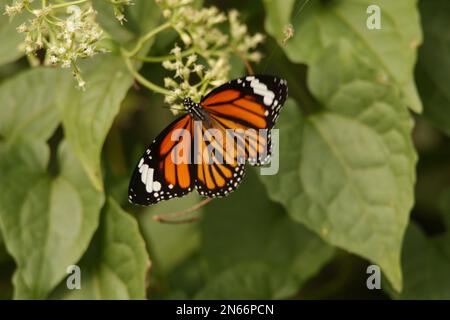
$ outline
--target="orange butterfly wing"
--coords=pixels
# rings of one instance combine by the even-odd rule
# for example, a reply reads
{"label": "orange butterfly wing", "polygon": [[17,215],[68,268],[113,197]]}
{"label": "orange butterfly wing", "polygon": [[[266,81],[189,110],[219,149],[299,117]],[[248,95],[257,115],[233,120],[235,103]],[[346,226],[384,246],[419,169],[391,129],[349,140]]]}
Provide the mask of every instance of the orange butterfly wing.
{"label": "orange butterfly wing", "polygon": [[144,205],[154,204],[160,201],[183,196],[190,192],[194,186],[194,178],[191,165],[191,158],[193,121],[189,115],[186,115],[177,119],[164,130],[152,143],[141,158],[132,176],[129,186],[129,201],[135,204]]}
{"label": "orange butterfly wing", "polygon": [[279,113],[287,97],[288,90],[286,80],[270,76],[259,75],[257,76],[251,76],[234,80],[212,91],[201,101],[201,105],[222,130],[230,129],[240,133],[235,136],[238,151],[253,165],[260,165],[266,163],[269,159],[271,151],[271,131],[279,115]]}

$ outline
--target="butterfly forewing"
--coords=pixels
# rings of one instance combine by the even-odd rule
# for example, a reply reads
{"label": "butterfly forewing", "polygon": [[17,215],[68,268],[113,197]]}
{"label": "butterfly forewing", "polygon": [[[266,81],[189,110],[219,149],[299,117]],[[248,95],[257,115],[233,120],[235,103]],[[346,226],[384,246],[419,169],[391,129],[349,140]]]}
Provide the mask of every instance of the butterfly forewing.
{"label": "butterfly forewing", "polygon": [[[278,118],[281,108],[285,102],[288,94],[287,83],[284,79],[265,75],[257,75],[233,80],[228,83],[213,90],[201,101],[201,105],[216,122],[218,126],[222,126],[225,130],[230,129],[241,135],[236,134],[236,139],[245,149],[245,156],[249,163],[253,165],[260,165],[266,163],[270,157],[271,147],[271,130]],[[245,134],[242,138],[242,132]]]}
{"label": "butterfly forewing", "polygon": [[176,197],[182,197],[191,191],[194,186],[194,179],[192,175],[191,160],[191,154],[182,151],[191,150],[192,141],[189,133],[192,128],[193,122],[188,114],[176,120],[165,129],[152,143],[141,158],[132,176],[129,187],[129,201],[135,204],[142,205],[151,205],[163,200],[167,200]]}
{"label": "butterfly forewing", "polygon": [[280,111],[286,100],[288,93],[288,89],[286,80],[276,77],[265,75],[255,75],[233,80],[211,91],[200,103],[207,111],[241,123],[250,127],[272,129],[279,116]]}

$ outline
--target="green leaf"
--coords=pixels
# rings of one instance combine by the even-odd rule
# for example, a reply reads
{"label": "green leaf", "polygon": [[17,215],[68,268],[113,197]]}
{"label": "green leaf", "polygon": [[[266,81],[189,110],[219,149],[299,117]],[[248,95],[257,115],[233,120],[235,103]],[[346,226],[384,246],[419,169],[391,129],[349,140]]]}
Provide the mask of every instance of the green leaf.
{"label": "green leaf", "polygon": [[448,237],[434,238],[428,238],[417,225],[411,224],[408,229],[405,238],[402,260],[404,277],[404,288],[400,294],[388,289],[388,293],[394,298],[399,299],[431,299],[446,300],[450,299],[450,275],[448,271],[450,270],[450,243]]}
{"label": "green leaf", "polygon": [[[286,25],[291,23],[295,29],[294,37],[287,42],[284,50],[291,61],[299,63],[305,63],[311,66],[315,64],[318,58],[327,47],[338,41],[345,39],[362,55],[369,57],[373,66],[384,72],[383,77],[384,81],[395,85],[402,91],[405,103],[414,111],[419,112],[423,109],[414,84],[413,71],[416,60],[416,50],[422,39],[418,12],[415,0],[372,0],[310,1],[303,6],[299,3],[295,6],[292,0],[264,0],[267,16],[265,25],[267,31],[281,43],[284,38],[283,31]],[[381,30],[369,30],[366,25],[366,21],[369,16],[366,11],[370,5],[378,5],[381,9]]]}
{"label": "green leaf", "polygon": [[104,31],[105,31],[116,41],[123,44],[129,42],[134,39],[135,36],[132,31],[128,28],[126,21],[123,26],[114,16],[113,6],[109,2],[105,1],[92,1],[92,5],[97,13],[96,20]]}
{"label": "green leaf", "polygon": [[3,100],[0,121],[0,172],[2,172],[0,204],[0,223],[6,247],[17,263],[17,268],[14,278],[15,298],[45,298],[48,294],[64,276],[65,268],[79,259],[86,248],[98,224],[98,213],[103,202],[103,196],[91,188],[82,168],[77,160],[66,146],[61,147],[59,157],[60,174],[53,178],[48,175],[49,150],[44,142],[52,135],[60,120],[57,105],[61,93],[72,79],[55,70],[41,68],[24,72],[2,84],[0,90]]}
{"label": "green leaf", "polygon": [[296,280],[291,273],[286,273],[283,268],[278,269],[259,262],[247,263],[239,264],[228,269],[218,275],[213,279],[196,295],[195,299],[216,299],[220,300],[233,299],[258,300],[277,299],[281,299],[293,296],[298,290]]}
{"label": "green leaf", "polygon": [[61,145],[59,154],[60,174],[54,178],[49,177],[46,171],[49,159],[49,150],[45,144],[37,140],[30,141],[20,140],[11,145],[0,145],[0,171],[3,175],[0,184],[0,223],[7,249],[16,261],[17,267],[13,280],[15,288],[15,297],[21,299],[44,299],[64,276],[67,266],[75,263],[86,249],[91,238],[98,224],[98,215],[103,202],[103,195],[92,188],[81,166],[67,145]]}
{"label": "green leaf", "polygon": [[97,12],[97,21],[106,32],[116,41],[122,44],[127,44],[135,41],[140,36],[144,34],[157,25],[160,17],[160,10],[155,1],[141,0],[136,0],[132,6],[125,6],[125,13],[126,21],[122,24],[115,18],[112,4],[105,1],[93,1],[92,4]]}
{"label": "green leaf", "polygon": [[417,224],[411,223],[406,232],[402,256],[402,261],[404,277],[404,287],[402,292],[398,293],[394,291],[389,287],[386,288],[387,292],[395,299],[437,299],[441,300],[450,299],[450,275],[448,271],[450,268],[450,188],[443,191],[440,197],[440,208],[443,215],[444,224],[446,231],[442,234],[430,237],[425,234]]}
{"label": "green leaf", "polygon": [[28,15],[25,13],[20,14],[12,19],[4,14],[4,9],[6,4],[11,4],[11,0],[0,0],[0,39],[2,39],[0,46],[0,65],[14,61],[24,55],[23,51],[19,50],[19,46],[24,40],[24,35],[18,33],[16,29],[19,25],[25,21]]}
{"label": "green leaf", "polygon": [[60,120],[57,104],[59,94],[67,82],[65,74],[57,70],[42,68],[37,68],[23,72],[12,78],[4,82],[0,86],[0,95],[2,98],[2,106],[0,109],[0,135],[4,143],[13,143],[19,137],[23,138],[27,137],[35,139],[44,140],[48,139],[54,131]]}
{"label": "green leaf", "polygon": [[81,290],[68,290],[65,280],[53,294],[52,298],[75,299],[146,299],[146,276],[151,264],[146,251],[145,244],[140,234],[136,220],[124,211],[113,199],[109,198],[103,211],[100,226],[87,252],[79,264],[81,272]]}
{"label": "green leaf", "polygon": [[419,91],[423,100],[424,108],[424,115],[429,119],[439,128],[448,135],[450,135],[450,91],[447,85],[450,80],[450,75],[448,71],[450,68],[450,39],[446,32],[442,31],[447,29],[450,16],[450,3],[445,0],[428,0],[426,1],[420,1],[420,11],[422,15],[422,20],[425,40],[423,45],[419,51],[419,58],[416,77]]}
{"label": "green leaf", "polygon": [[7,252],[4,242],[3,236],[0,228],[0,265],[4,262],[11,258],[10,257]]}
{"label": "green leaf", "polygon": [[290,297],[296,293],[304,282],[317,273],[324,264],[332,257],[333,249],[325,244],[316,236],[305,228],[288,217],[282,207],[270,201],[267,196],[264,187],[258,179],[254,170],[249,169],[243,183],[238,190],[227,198],[214,201],[204,208],[205,214],[201,223],[202,237],[202,246],[200,250],[200,255],[208,267],[208,279],[202,290],[197,294],[195,298],[222,299],[230,299],[239,298],[254,299],[285,298]]}
{"label": "green leaf", "polygon": [[[191,207],[199,202],[201,198],[195,193],[185,197],[163,202],[156,206],[150,206],[143,211],[138,213],[138,220],[147,244],[152,255],[154,268],[160,273],[167,274],[171,272],[173,268],[183,261],[199,248],[200,244],[200,234],[198,224],[192,223],[182,224],[175,227],[173,225],[160,223],[152,219],[152,213],[161,214],[177,212]],[[201,214],[201,209],[194,214]]]}
{"label": "green leaf", "polygon": [[97,190],[103,190],[102,175],[100,165],[100,156],[104,141],[115,117],[119,113],[120,105],[133,81],[133,77],[129,73],[120,56],[106,55],[96,57],[82,66],[83,75],[88,87],[83,92],[73,86],[69,88],[61,101],[62,118],[65,135],[86,171],[90,179]]}
{"label": "green leaf", "polygon": [[139,1],[134,1],[134,5],[126,8],[126,16],[128,20],[128,27],[133,30],[135,34],[139,35],[143,35],[153,28],[158,24],[160,17],[160,7],[156,3],[156,1],[138,0]]}
{"label": "green leaf", "polygon": [[283,204],[293,218],[316,232],[327,242],[367,258],[380,266],[397,291],[401,289],[400,253],[403,236],[413,202],[416,157],[410,136],[412,127],[411,117],[390,87],[377,83],[377,74],[345,44],[329,48],[310,71],[309,84],[313,93],[323,106],[319,112],[304,117],[293,101],[288,101],[280,120],[280,169],[278,175],[262,177],[271,198]]}

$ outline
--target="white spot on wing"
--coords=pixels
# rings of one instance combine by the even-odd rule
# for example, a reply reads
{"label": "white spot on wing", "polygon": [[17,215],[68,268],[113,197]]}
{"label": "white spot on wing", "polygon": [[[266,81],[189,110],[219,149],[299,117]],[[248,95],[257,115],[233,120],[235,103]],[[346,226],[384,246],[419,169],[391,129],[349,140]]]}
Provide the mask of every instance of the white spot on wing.
{"label": "white spot on wing", "polygon": [[161,189],[161,185],[158,181],[154,181],[153,184],[153,189],[156,191],[160,191]]}
{"label": "white spot on wing", "polygon": [[145,185],[147,177],[147,172],[149,168],[148,165],[144,164],[146,165],[142,165],[139,169],[140,174],[141,172],[141,180]]}
{"label": "white spot on wing", "polygon": [[[258,79],[254,78],[253,80],[252,78],[250,85],[253,89],[254,93],[259,95],[263,97],[263,101],[266,106],[268,106],[272,105],[275,95],[272,91],[268,89],[266,85],[262,83],[260,83]],[[247,79],[248,81],[248,76]]]}
{"label": "white spot on wing", "polygon": [[153,179],[154,169],[152,168],[148,168],[146,177],[146,181],[144,182],[146,186],[146,190],[149,194],[150,193],[153,191]]}

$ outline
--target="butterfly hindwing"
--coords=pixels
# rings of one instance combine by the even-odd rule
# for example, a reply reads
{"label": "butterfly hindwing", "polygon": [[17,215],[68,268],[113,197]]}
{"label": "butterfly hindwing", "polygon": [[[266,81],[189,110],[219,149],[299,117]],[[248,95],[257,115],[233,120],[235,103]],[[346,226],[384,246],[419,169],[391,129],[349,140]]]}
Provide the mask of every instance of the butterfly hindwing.
{"label": "butterfly hindwing", "polygon": [[219,135],[214,138],[204,125],[195,125],[196,134],[194,137],[194,143],[198,145],[200,152],[194,165],[195,177],[195,187],[201,196],[216,197],[223,197],[235,190],[242,181],[245,173],[245,163],[240,163],[237,158],[237,154],[231,155],[227,158],[228,149],[223,135]]}

